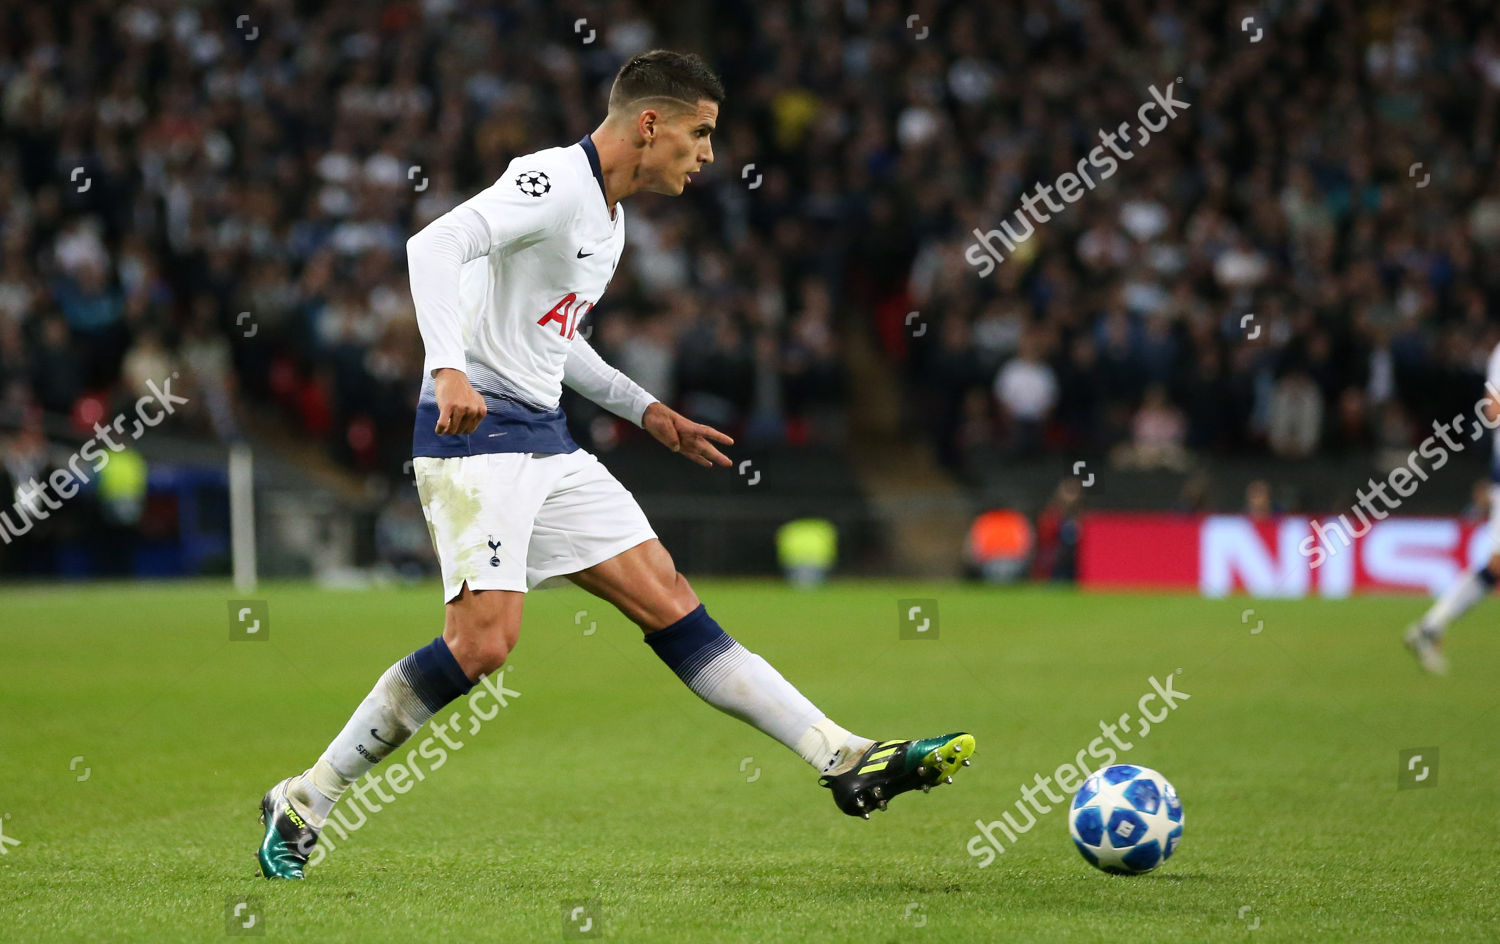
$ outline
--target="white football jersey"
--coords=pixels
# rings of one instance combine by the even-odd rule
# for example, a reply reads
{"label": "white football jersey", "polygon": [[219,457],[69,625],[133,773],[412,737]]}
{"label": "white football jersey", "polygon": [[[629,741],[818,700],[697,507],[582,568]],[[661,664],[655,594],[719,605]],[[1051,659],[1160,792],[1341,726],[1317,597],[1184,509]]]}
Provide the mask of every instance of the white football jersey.
{"label": "white football jersey", "polygon": [[[603,294],[614,273],[624,246],[624,207],[608,211],[597,153],[588,137],[571,147],[547,149],[514,159],[494,184],[438,219],[408,242],[412,293],[427,354],[414,439],[414,456],[448,456],[495,452],[567,452],[577,448],[569,438],[559,405],[564,378],[597,400],[588,388],[572,382],[578,363],[595,380],[625,405],[605,404],[636,421],[650,396],[601,362],[578,334],[581,322]],[[432,373],[441,368],[461,369],[486,401],[489,413],[479,430],[468,436],[440,436],[432,432],[438,415]]]}
{"label": "white football jersey", "polygon": [[481,376],[469,375],[477,387],[489,371],[533,407],[556,408],[560,398],[564,362],[580,321],[605,292],[624,246],[623,207],[617,205],[613,221],[583,146],[544,150],[513,160],[498,181],[451,212],[472,211],[484,221],[489,233],[489,254],[464,265],[460,281],[467,361],[481,369]]}

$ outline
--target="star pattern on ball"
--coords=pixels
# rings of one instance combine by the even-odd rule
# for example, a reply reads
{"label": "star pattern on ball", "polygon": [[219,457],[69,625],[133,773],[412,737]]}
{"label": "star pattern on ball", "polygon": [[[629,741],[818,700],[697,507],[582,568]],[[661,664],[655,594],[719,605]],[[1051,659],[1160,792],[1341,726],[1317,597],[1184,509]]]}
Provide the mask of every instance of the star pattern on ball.
{"label": "star pattern on ball", "polygon": [[519,173],[515,179],[515,184],[522,193],[535,198],[539,198],[550,191],[550,180],[545,173],[538,171],[527,171]]}
{"label": "star pattern on ball", "polygon": [[[1098,790],[1074,811],[1070,831],[1084,856],[1100,868],[1128,872],[1150,871],[1175,852],[1174,831],[1180,841],[1182,820],[1179,805],[1169,802],[1168,794],[1155,790],[1148,773],[1113,783],[1104,777],[1092,778],[1088,786]],[[1080,835],[1079,824],[1088,824],[1085,835]],[[1148,851],[1149,844],[1154,842],[1156,852]],[[1175,821],[1172,815],[1174,807],[1178,812]]]}

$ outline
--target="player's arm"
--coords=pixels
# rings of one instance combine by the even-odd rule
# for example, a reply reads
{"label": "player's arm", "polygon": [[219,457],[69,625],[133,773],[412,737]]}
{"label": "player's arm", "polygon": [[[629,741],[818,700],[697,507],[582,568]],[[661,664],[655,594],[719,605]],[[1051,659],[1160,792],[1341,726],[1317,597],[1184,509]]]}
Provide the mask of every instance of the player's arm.
{"label": "player's arm", "polygon": [[540,194],[520,188],[518,175],[509,170],[493,185],[437,219],[407,241],[409,274],[419,327],[426,351],[424,370],[434,378],[439,418],[434,430],[440,434],[471,434],[487,413],[484,400],[468,381],[458,280],[463,264],[498,250],[524,247],[571,218],[576,201],[552,186]]}
{"label": "player's arm", "polygon": [[564,383],[588,399],[615,414],[647,430],[652,436],[675,452],[679,452],[705,467],[730,465],[730,461],[713,444],[733,445],[732,438],[717,430],[691,421],[667,407],[616,368],[612,367],[582,338],[575,338],[571,344],[564,371]]}
{"label": "player's arm", "polygon": [[621,371],[611,366],[581,337],[575,337],[570,344],[564,367],[563,383],[584,397],[614,414],[639,426],[643,426],[643,417],[647,407],[657,399],[633,381]]}
{"label": "player's arm", "polygon": [[1485,423],[1492,428],[1500,422],[1500,399],[1494,389],[1489,389],[1481,402]]}
{"label": "player's arm", "polygon": [[465,263],[488,253],[491,239],[483,217],[464,205],[434,220],[407,241],[409,278],[418,324],[425,348],[424,371],[434,378],[439,417],[434,430],[439,434],[467,434],[473,432],[488,411],[484,401],[468,382],[459,292],[460,270]]}
{"label": "player's arm", "polygon": [[733,445],[735,441],[726,434],[707,425],[694,422],[659,402],[653,402],[646,409],[641,425],[664,445],[705,467],[728,466],[732,463],[714,444]]}

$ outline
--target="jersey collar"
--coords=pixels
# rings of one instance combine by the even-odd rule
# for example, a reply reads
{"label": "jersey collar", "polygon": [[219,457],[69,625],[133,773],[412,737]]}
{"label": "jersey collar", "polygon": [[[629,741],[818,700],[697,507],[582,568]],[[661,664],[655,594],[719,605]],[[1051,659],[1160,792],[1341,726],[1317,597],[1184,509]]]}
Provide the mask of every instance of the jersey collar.
{"label": "jersey collar", "polygon": [[592,141],[590,135],[586,135],[577,143],[583,150],[589,162],[594,177],[599,187],[601,194],[605,201],[606,209],[608,209],[608,201],[600,161],[596,147]]}

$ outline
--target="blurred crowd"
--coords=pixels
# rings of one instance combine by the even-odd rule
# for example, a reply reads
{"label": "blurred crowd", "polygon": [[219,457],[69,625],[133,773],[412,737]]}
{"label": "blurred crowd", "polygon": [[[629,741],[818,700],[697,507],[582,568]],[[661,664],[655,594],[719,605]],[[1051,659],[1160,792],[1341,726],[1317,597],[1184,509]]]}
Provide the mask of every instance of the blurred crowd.
{"label": "blurred crowd", "polygon": [[[958,14],[946,46],[922,51],[903,72],[910,102],[896,127],[929,129],[927,183],[911,187],[923,236],[910,272],[910,298],[884,313],[884,336],[918,392],[912,422],[928,427],[940,456],[953,468],[973,456],[1108,452],[1120,465],[1187,470],[1196,456],[1266,452],[1289,459],[1416,444],[1432,419],[1468,411],[1479,394],[1500,311],[1500,20],[1489,2],[1425,4],[1332,2],[1283,4],[1241,26],[1246,9],[1138,0],[1116,5],[1030,3],[1014,18]],[[970,264],[965,251],[1010,219],[1033,184],[1056,180],[1124,121],[1133,124],[1152,84],[1190,105],[1132,152],[1108,181],[1086,191],[1009,252],[995,265]],[[901,322],[911,310],[931,324],[919,339]]]}
{"label": "blurred crowd", "polygon": [[[409,448],[422,356],[406,279],[404,242],[411,233],[491,182],[513,155],[577,141],[602,119],[610,79],[627,56],[662,43],[666,4],[652,18],[628,2],[597,9],[600,36],[585,45],[568,17],[543,3],[264,4],[255,6],[102,1],[0,8],[0,416],[31,425],[39,412],[82,421],[119,405],[149,379],[180,373],[194,404],[186,426],[224,440],[238,436],[250,414],[321,443],[349,467],[398,475]],[[755,208],[738,180],[676,200],[652,197],[631,201],[628,249],[608,296],[584,330],[609,358],[662,398],[755,440],[792,443],[842,439],[845,383],[834,322],[836,281],[814,269],[816,222]],[[581,403],[571,414],[582,440],[615,437],[620,428]],[[766,113],[771,86],[754,91],[742,75],[740,126]],[[782,177],[766,193],[789,193]]]}
{"label": "blurred crowd", "polygon": [[[984,445],[1018,454],[1109,449],[1122,464],[1185,468],[1194,454],[1260,450],[1295,458],[1409,440],[1426,418],[1472,402],[1500,306],[1499,27],[1489,3],[1287,3],[1243,30],[1239,7],[1206,8],[1176,0],[918,4],[918,15],[894,2],[585,2],[563,10],[537,0],[224,5],[80,0],[0,10],[0,418],[49,414],[83,422],[175,372],[194,402],[181,422],[199,434],[231,440],[254,418],[316,441],[350,468],[396,474],[406,456],[422,355],[405,278],[405,237],[493,180],[513,155],[577,140],[597,124],[612,74],[631,53],[658,46],[701,50],[729,90],[715,138],[718,166],[679,199],[646,195],[629,202],[627,253],[590,330],[593,344],[656,395],[756,443],[843,443],[853,414],[871,406],[852,381],[899,383],[906,427],[955,469]],[[1177,79],[1186,111],[982,277],[964,250],[1011,215],[1023,193],[1071,168],[1149,95]],[[581,441],[603,446],[628,431],[582,404],[569,405]]]}

